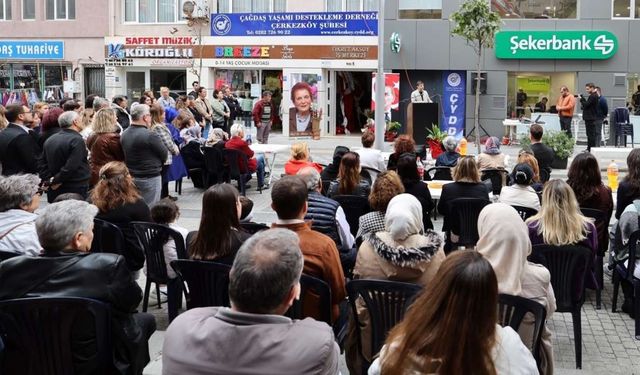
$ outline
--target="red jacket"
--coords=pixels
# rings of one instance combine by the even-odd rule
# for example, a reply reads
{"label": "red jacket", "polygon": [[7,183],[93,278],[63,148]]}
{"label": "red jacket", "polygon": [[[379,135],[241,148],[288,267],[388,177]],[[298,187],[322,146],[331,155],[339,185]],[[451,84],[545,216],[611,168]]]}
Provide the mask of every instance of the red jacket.
{"label": "red jacket", "polygon": [[[247,155],[248,161],[248,167],[250,172],[255,172],[257,169],[257,161],[254,157],[254,151],[250,149],[249,145],[245,140],[237,136],[234,136],[225,143],[225,148],[238,150]],[[240,160],[237,161],[240,163]]]}
{"label": "red jacket", "polygon": [[[263,109],[265,105],[265,101],[262,99],[257,102],[256,103],[253,109],[252,113],[254,122],[257,124],[261,124],[262,123],[262,119]],[[276,114],[276,110],[274,105],[273,102],[269,102],[271,107],[271,116],[270,121],[274,121]]]}
{"label": "red jacket", "polygon": [[307,167],[314,167],[320,174],[322,171],[322,166],[316,163],[305,160],[299,160],[291,159],[284,165],[285,174],[290,175],[296,175],[300,169]]}

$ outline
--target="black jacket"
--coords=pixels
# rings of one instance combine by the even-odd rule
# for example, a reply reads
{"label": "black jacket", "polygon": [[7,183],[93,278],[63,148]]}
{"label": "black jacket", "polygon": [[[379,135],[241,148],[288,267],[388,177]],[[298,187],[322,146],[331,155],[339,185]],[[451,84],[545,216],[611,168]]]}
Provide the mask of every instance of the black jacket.
{"label": "black jacket", "polygon": [[450,227],[450,219],[449,210],[450,202],[458,198],[477,198],[489,200],[487,185],[483,183],[454,182],[452,183],[443,185],[440,199],[438,203],[438,212],[442,214],[444,218],[443,225],[443,231],[448,231]]}
{"label": "black jacket", "polygon": [[433,225],[430,218],[430,213],[434,206],[427,184],[421,181],[403,181],[404,188],[406,193],[410,194],[417,198],[421,204],[422,208],[424,229],[433,229]]}
{"label": "black jacket", "polygon": [[[111,318],[114,346],[114,365],[118,369],[113,373],[126,374],[142,373],[143,368],[134,368],[136,357],[141,347],[147,346],[142,333],[132,317],[142,298],[142,291],[127,268],[123,257],[115,254],[103,253],[70,253],[55,252],[39,257],[19,256],[0,263],[0,300],[34,297],[79,297],[96,299],[109,304],[111,308]],[[91,351],[90,338],[84,337],[79,348],[75,362],[76,374],[94,374],[98,371],[89,364],[96,354]],[[79,332],[91,330],[80,322],[75,330]],[[5,355],[5,360],[12,357]]]}
{"label": "black jacket", "polygon": [[369,182],[363,179],[361,179],[358,185],[356,185],[355,189],[347,194],[343,194],[339,192],[339,181],[337,180],[331,181],[327,194],[327,196],[331,198],[331,197],[339,195],[354,195],[363,197],[368,198],[371,188]]}
{"label": "black jacket", "polygon": [[[551,148],[544,144],[540,143],[536,143],[531,145],[531,149],[539,165],[539,169],[551,173],[552,169],[551,165],[555,157],[555,153]],[[545,180],[541,182],[546,182]]]}
{"label": "black jacket", "polygon": [[38,135],[31,131],[28,133],[18,125],[11,123],[6,129],[0,132],[0,162],[2,165],[2,175],[10,175],[22,173],[30,173],[37,174],[38,170],[37,158],[41,153],[41,149],[38,143]]}
{"label": "black jacket", "polygon": [[597,111],[598,103],[599,99],[597,94],[594,92],[589,95],[588,98],[581,97],[580,101],[582,106],[583,112],[583,120],[587,121],[591,121],[596,120],[599,118]]}
{"label": "black jacket", "polygon": [[239,116],[242,112],[240,105],[237,99],[233,96],[224,96],[223,99],[229,108],[230,110],[230,117],[228,117],[232,120],[235,120],[237,116]]}
{"label": "black jacket", "polygon": [[312,229],[328,236],[335,242],[337,248],[341,249],[341,242],[336,217],[337,210],[340,206],[339,203],[332,199],[324,196],[316,192],[310,192],[308,196],[308,209],[306,214],[304,220],[312,222]]}
{"label": "black jacket", "polygon": [[163,166],[168,156],[167,150],[158,135],[142,125],[131,124],[127,130],[121,135],[121,143],[125,156],[125,162],[130,172],[133,177],[146,178],[159,176]]}
{"label": "black jacket", "polygon": [[128,128],[130,124],[131,120],[129,113],[125,109],[114,103],[111,108],[115,111],[117,119],[118,124],[123,128],[123,130]]}
{"label": "black jacket", "polygon": [[84,141],[81,135],[76,131],[69,129],[63,129],[53,135],[45,142],[42,157],[40,161],[40,175],[42,179],[54,178],[53,184],[60,183],[66,186],[88,186],[91,174],[88,159],[88,152]]}

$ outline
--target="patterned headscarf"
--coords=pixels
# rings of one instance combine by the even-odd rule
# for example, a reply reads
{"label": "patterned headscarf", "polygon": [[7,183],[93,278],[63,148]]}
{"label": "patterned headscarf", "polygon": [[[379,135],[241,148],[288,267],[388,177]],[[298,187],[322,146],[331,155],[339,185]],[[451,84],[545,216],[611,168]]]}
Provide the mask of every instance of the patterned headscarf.
{"label": "patterned headscarf", "polygon": [[500,152],[500,143],[498,138],[496,137],[489,137],[485,142],[485,153],[494,155],[495,154],[499,154]]}

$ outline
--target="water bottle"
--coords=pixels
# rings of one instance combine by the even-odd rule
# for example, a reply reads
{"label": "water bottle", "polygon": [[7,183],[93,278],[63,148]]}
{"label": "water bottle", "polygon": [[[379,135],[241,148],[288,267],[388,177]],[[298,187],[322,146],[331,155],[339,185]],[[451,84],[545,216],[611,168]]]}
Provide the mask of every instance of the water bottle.
{"label": "water bottle", "polygon": [[614,193],[615,191],[616,193],[618,186],[618,181],[619,169],[617,165],[614,160],[612,160],[607,169],[607,173],[608,185]]}
{"label": "water bottle", "polygon": [[416,161],[417,168],[419,179],[422,180],[424,179],[424,166],[421,161],[421,159],[419,156]]}
{"label": "water bottle", "polygon": [[249,132],[246,136],[246,141],[248,145],[251,145],[252,143],[252,137],[250,133]]}
{"label": "water bottle", "polygon": [[460,155],[462,156],[466,156],[467,154],[467,147],[468,143],[466,139],[466,138],[463,137],[460,141],[459,143]]}

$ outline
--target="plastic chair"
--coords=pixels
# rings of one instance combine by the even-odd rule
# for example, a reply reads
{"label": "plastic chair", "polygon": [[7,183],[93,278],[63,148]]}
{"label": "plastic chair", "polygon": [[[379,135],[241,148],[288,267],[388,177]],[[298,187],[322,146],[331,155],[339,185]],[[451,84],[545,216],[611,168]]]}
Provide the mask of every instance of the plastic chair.
{"label": "plastic chair", "polygon": [[0,302],[0,334],[5,346],[2,363],[0,363],[0,373],[29,375],[52,374],[71,374],[75,372],[73,347],[91,348],[87,344],[84,333],[81,338],[74,340],[74,326],[77,321],[82,328],[90,324],[95,328],[87,333],[92,336],[90,344],[95,344],[95,349],[90,362],[82,362],[83,366],[93,374],[112,374],[113,363],[110,308],[107,304],[93,299],[73,297],[59,297],[57,298],[25,298],[8,300]]}
{"label": "plastic chair", "polygon": [[224,157],[229,169],[229,178],[238,182],[240,193],[244,196],[246,196],[245,184],[250,179],[252,174],[248,168],[248,160],[247,155],[238,150],[225,148],[223,151]]}
{"label": "plastic chair", "polygon": [[495,168],[485,169],[481,171],[481,181],[490,180],[491,182],[493,195],[499,195],[501,191],[502,187],[506,182],[508,180],[508,176],[509,172],[504,169]]}
{"label": "plastic chair", "polygon": [[[594,265],[598,283],[598,287],[596,290],[596,309],[601,309],[601,293],[604,285],[603,270],[604,257],[608,247],[608,232],[609,218],[605,212],[601,210],[588,208],[579,208],[584,216],[594,219],[594,223],[598,232],[598,250],[595,264]],[[607,241],[600,241],[601,238],[607,238]],[[601,235],[603,230],[604,235]]]}
{"label": "plastic chair", "polygon": [[[142,247],[145,254],[147,271],[145,290],[143,300],[143,312],[147,311],[151,283],[155,283],[158,308],[161,308],[161,296],[159,286],[161,284],[168,284],[173,281],[169,278],[163,248],[165,244],[169,239],[173,239],[175,243],[178,259],[188,259],[185,247],[185,240],[182,235],[166,225],[135,221],[131,223],[136,236]],[[169,313],[170,322],[176,316],[179,306],[173,306],[173,301],[180,301],[182,290],[174,290],[168,287]]]}
{"label": "plastic chair", "polygon": [[259,223],[247,222],[245,223],[241,222],[240,225],[243,230],[248,233],[253,234],[254,234],[261,231],[269,229],[269,228],[270,227],[265,224]]}
{"label": "plastic chair", "polygon": [[91,253],[111,253],[123,255],[125,251],[126,247],[124,236],[120,228],[116,225],[100,219],[94,218],[94,224],[93,233],[94,237],[92,242],[91,249]]}
{"label": "plastic chair", "polygon": [[209,261],[204,261],[181,259],[171,261],[171,266],[182,280],[186,298],[187,309],[202,307],[217,306],[230,306],[228,290],[229,280],[230,265]]}
{"label": "plastic chair", "polygon": [[628,266],[624,268],[624,263],[617,264],[613,274],[613,285],[614,283],[612,306],[612,312],[616,312],[617,306],[617,302],[620,284],[622,279],[626,280],[633,285],[633,292],[635,319],[635,336],[636,340],[640,340],[640,279],[636,278],[633,276],[636,265],[636,261],[638,258],[638,241],[640,241],[640,230],[632,233],[629,239]]}
{"label": "plastic chair", "polygon": [[591,262],[592,250],[583,246],[567,245],[563,246],[535,245],[532,252],[539,259],[539,263],[545,266],[551,274],[551,282],[555,295],[557,307],[557,312],[570,312],[573,318],[574,338],[576,357],[576,368],[581,369],[582,365],[582,346],[581,309],[585,299],[584,287],[584,279]]}
{"label": "plastic chair", "polygon": [[[329,285],[325,281],[308,275],[302,274],[300,279],[301,291],[299,300],[296,300],[284,315],[293,319],[303,319],[310,316],[304,312],[306,308],[311,308],[319,310],[320,314],[316,320],[323,321],[331,326],[332,322],[331,315],[332,311],[331,292]],[[318,297],[319,303],[307,298],[311,295]]]}
{"label": "plastic chair", "polygon": [[5,251],[0,251],[0,262],[18,256],[22,255],[21,254],[13,252]]}
{"label": "plastic chair", "polygon": [[343,209],[352,234],[355,238],[359,227],[359,218],[363,215],[372,212],[367,198],[353,195],[338,195],[331,198],[338,202]]}
{"label": "plastic chair", "polygon": [[222,183],[225,179],[225,168],[223,152],[221,148],[215,147],[204,147],[204,156],[205,168],[206,174],[204,179],[205,189],[215,184]]}
{"label": "plastic chair", "polygon": [[540,347],[542,334],[546,317],[546,310],[543,305],[535,301],[523,297],[505,294],[499,294],[498,319],[498,323],[503,327],[508,326],[512,328],[517,332],[526,314],[530,313],[534,318],[533,342],[525,343],[526,347],[530,347],[539,369],[540,369]]}
{"label": "plastic chair", "polygon": [[488,200],[476,198],[458,198],[451,201],[449,208],[450,231],[459,236],[458,240],[454,245],[459,246],[474,247],[479,239],[477,224],[479,215],[482,209],[491,202]]}
{"label": "plastic chair", "polygon": [[452,174],[451,172],[452,168],[444,166],[435,166],[437,167],[432,167],[426,170],[424,176],[424,180],[428,181],[437,180],[445,180],[449,181],[453,180]]}
{"label": "plastic chair", "polygon": [[[359,353],[362,353],[363,345],[370,345],[372,356],[378,353],[384,344],[387,335],[391,328],[401,321],[406,311],[422,288],[416,284],[391,281],[358,279],[347,282],[346,287],[356,327],[357,339]],[[371,342],[367,343],[361,342],[361,330],[362,322],[358,321],[357,306],[356,301],[361,300],[368,311],[370,319]],[[363,365],[368,368],[369,364],[363,359]],[[366,374],[366,369],[362,372]]]}
{"label": "plastic chair", "polygon": [[524,221],[530,217],[533,216],[538,213],[538,211],[532,208],[528,207],[513,205],[512,206],[518,213],[523,220]]}
{"label": "plastic chair", "polygon": [[377,177],[381,172],[378,169],[364,166],[361,166],[361,174],[360,172],[361,177],[366,178],[372,187]]}

